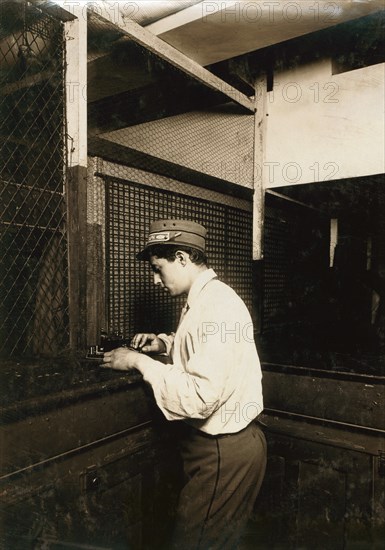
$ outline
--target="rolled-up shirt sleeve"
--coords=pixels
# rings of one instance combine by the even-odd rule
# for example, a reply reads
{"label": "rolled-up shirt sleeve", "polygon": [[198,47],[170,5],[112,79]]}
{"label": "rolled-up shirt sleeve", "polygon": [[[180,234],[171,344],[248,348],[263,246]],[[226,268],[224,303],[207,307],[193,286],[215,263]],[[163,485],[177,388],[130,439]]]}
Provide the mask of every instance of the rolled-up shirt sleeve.
{"label": "rolled-up shirt sleeve", "polygon": [[166,348],[165,354],[169,356],[170,355],[175,336],[175,332],[168,335],[169,334],[161,333],[157,335],[160,340],[165,344],[165,348]]}

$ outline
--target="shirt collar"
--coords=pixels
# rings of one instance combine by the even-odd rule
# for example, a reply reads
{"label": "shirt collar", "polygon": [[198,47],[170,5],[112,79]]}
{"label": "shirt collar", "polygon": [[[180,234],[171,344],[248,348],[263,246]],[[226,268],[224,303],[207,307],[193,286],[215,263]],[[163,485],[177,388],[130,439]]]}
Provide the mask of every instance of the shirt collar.
{"label": "shirt collar", "polygon": [[187,299],[187,302],[190,308],[191,307],[201,291],[205,285],[213,279],[217,277],[217,276],[214,270],[210,268],[204,271],[200,274],[198,276],[193,283],[189,291]]}

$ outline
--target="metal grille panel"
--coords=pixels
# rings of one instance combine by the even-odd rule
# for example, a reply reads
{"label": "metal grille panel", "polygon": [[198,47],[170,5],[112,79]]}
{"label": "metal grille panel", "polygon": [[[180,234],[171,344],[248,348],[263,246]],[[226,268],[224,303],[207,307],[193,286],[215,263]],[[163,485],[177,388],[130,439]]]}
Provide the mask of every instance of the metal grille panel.
{"label": "metal grille panel", "polygon": [[0,350],[2,355],[52,355],[67,346],[69,342],[66,218],[64,191],[65,144],[64,139],[64,25],[27,2],[16,5],[10,2],[2,9],[0,39],[1,43],[0,66],[0,207],[1,211],[0,236],[0,296],[1,304],[0,327]]}
{"label": "metal grille panel", "polygon": [[242,296],[250,310],[252,306],[251,273],[251,264],[252,216],[250,212],[242,211],[223,204],[216,203],[170,191],[150,187],[113,178],[106,178],[107,255],[108,307],[109,330],[115,330],[127,337],[138,331],[174,331],[184,299],[172,299],[154,287],[152,275],[147,262],[138,262],[134,256],[141,249],[146,239],[151,221],[161,218],[171,217],[196,221],[206,226],[208,230],[207,252],[210,264],[221,279],[230,284]]}

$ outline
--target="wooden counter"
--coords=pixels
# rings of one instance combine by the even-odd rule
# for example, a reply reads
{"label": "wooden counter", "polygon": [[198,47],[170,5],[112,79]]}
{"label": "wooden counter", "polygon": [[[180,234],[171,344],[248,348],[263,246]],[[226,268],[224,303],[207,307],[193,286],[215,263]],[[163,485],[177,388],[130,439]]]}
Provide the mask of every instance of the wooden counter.
{"label": "wooden counter", "polygon": [[175,451],[174,438],[176,426],[166,422],[156,407],[150,390],[136,371],[124,373],[102,368],[98,361],[60,361],[32,363],[23,362],[6,363],[2,371],[2,400],[0,472],[1,509],[0,528],[4,548],[50,547],[93,548],[156,548],[167,538],[172,522],[180,479],[180,467]]}
{"label": "wooden counter", "polygon": [[274,363],[264,363],[264,387],[265,409],[260,419],[267,437],[269,453],[267,472],[255,513],[262,548],[309,549],[341,549],[358,548],[365,550],[381,548],[385,537],[385,377],[312,368],[312,362],[308,361],[308,367]]}
{"label": "wooden counter", "polygon": [[[0,525],[4,548],[23,550],[30,547],[60,548],[161,549],[171,529],[180,482],[180,466],[175,447],[178,423],[167,422],[154,403],[151,391],[136,371],[124,373],[102,368],[97,361],[61,360],[56,361],[7,363],[2,370],[1,391],[2,413],[0,467],[1,514]],[[381,546],[385,533],[385,377],[315,368],[310,361],[299,366],[274,362],[263,363],[265,408],[259,419],[268,440],[268,465],[266,477],[255,509],[251,547],[292,549],[359,548],[371,550]]]}

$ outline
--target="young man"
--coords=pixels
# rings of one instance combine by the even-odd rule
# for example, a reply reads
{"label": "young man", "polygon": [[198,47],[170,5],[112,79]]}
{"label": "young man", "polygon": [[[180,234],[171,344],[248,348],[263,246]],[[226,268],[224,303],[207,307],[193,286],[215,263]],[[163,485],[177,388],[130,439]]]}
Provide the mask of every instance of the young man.
{"label": "young man", "polygon": [[145,247],[138,255],[138,259],[149,261],[154,274],[154,282],[173,296],[187,295],[187,302],[174,335],[137,333],[132,340],[133,347],[152,353],[167,353],[171,359],[171,364],[164,364],[147,355],[123,348],[106,353],[104,357],[104,366],[122,370],[137,368],[152,387],[157,404],[167,419],[185,421],[187,431],[181,442],[181,451],[184,465],[185,485],[180,495],[172,548],[183,550],[235,549],[244,525],[250,514],[264,476],[266,461],[266,443],[263,434],[254,421],[263,408],[260,364],[253,337],[253,323],[243,300],[229,286],[218,280],[214,271],[208,268],[205,252],[206,230],[202,225],[187,220],[158,220],[151,225],[149,237]]}

